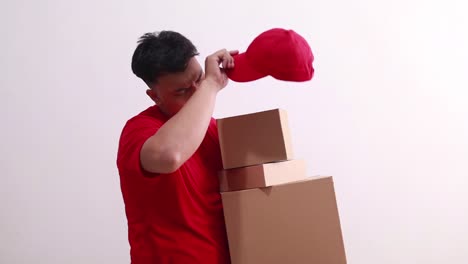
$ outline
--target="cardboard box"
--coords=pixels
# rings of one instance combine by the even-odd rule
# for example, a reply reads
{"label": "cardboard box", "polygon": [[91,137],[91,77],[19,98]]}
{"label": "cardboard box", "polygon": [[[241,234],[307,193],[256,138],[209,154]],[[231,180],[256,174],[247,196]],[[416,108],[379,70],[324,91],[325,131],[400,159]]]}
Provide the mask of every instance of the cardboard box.
{"label": "cardboard box", "polygon": [[221,171],[219,176],[221,192],[230,191],[272,186],[305,179],[307,178],[306,171],[306,164],[304,160],[291,160],[289,161],[275,162],[262,164],[239,168],[230,169]]}
{"label": "cardboard box", "polygon": [[224,169],[228,169],[248,166],[266,163],[293,159],[292,147],[286,111],[281,109],[271,110],[219,119],[217,121],[221,152]]}
{"label": "cardboard box", "polygon": [[346,258],[335,194],[332,177],[318,177],[292,183],[270,187],[222,193],[222,199],[232,264],[282,264],[286,263],[303,264],[346,264]]}

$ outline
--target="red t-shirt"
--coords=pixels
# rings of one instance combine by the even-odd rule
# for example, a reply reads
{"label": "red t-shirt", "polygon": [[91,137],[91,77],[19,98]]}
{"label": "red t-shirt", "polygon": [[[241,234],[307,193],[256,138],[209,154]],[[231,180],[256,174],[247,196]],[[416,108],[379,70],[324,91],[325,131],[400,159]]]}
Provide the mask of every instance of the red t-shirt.
{"label": "red t-shirt", "polygon": [[222,167],[216,123],[212,117],[206,136],[201,145],[191,158],[175,172],[170,174],[153,174],[146,171],[141,167],[140,158],[140,151],[144,142],[158,130],[167,120],[157,106],[152,106],[128,121],[123,129],[120,140],[117,159],[117,164],[120,176],[121,187],[128,224],[128,237],[131,248],[130,252],[132,264],[181,264],[186,263],[223,264],[230,263],[222,205],[217,174]]}

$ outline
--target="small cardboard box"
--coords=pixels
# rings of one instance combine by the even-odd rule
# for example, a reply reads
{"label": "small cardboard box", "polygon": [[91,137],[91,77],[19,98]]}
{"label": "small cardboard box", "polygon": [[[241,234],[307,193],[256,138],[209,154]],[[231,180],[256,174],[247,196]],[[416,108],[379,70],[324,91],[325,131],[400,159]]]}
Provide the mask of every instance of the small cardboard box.
{"label": "small cardboard box", "polygon": [[222,192],[222,199],[232,264],[282,264],[286,263],[303,264],[346,264],[346,258],[332,177],[316,177],[301,181],[276,186],[229,192]]}
{"label": "small cardboard box", "polygon": [[223,164],[224,169],[228,169],[293,159],[292,147],[286,111],[281,109],[270,110],[220,119],[217,120],[219,138]]}
{"label": "small cardboard box", "polygon": [[304,160],[290,160],[279,162],[267,163],[245,167],[230,169],[221,171],[219,176],[221,192],[232,191],[277,185],[295,181],[302,180],[307,178],[306,171],[306,165]]}

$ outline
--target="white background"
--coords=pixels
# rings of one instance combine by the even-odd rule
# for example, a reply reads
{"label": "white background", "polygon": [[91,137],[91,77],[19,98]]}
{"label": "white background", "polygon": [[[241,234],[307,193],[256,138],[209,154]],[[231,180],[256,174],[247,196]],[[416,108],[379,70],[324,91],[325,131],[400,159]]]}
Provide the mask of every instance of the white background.
{"label": "white background", "polygon": [[275,27],[293,29],[308,40],[315,55],[315,78],[307,83],[282,82],[269,77],[252,83],[232,83],[219,94],[215,114],[216,118],[281,107],[288,112],[295,157],[307,160],[309,174],[333,175],[348,259],[351,264],[423,263],[428,264],[468,264],[468,105],[468,20],[463,1],[384,0],[273,1],[249,0],[231,1],[112,1],[108,0],[52,1],[3,0],[0,5],[0,66],[1,102],[0,263],[71,264],[129,263],[126,222],[115,161],[118,140],[124,121],[152,104],[146,96],[144,83],[131,73],[130,60],[138,38],[142,33],[165,29],[176,30],[190,38],[201,52],[200,63],[209,54],[221,48],[245,50],[253,38],[263,31]]}

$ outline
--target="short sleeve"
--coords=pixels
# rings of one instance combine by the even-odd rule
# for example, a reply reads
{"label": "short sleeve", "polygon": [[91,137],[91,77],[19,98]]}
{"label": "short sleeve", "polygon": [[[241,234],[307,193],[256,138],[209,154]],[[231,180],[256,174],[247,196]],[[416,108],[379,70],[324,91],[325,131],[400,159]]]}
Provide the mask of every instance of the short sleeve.
{"label": "short sleeve", "polygon": [[142,168],[140,160],[140,152],[142,147],[146,140],[156,133],[163,123],[160,120],[146,116],[139,116],[128,121],[124,127],[120,139],[117,160],[117,165],[120,172],[125,172],[135,174],[139,174],[148,177],[154,176],[158,174],[146,171]]}

